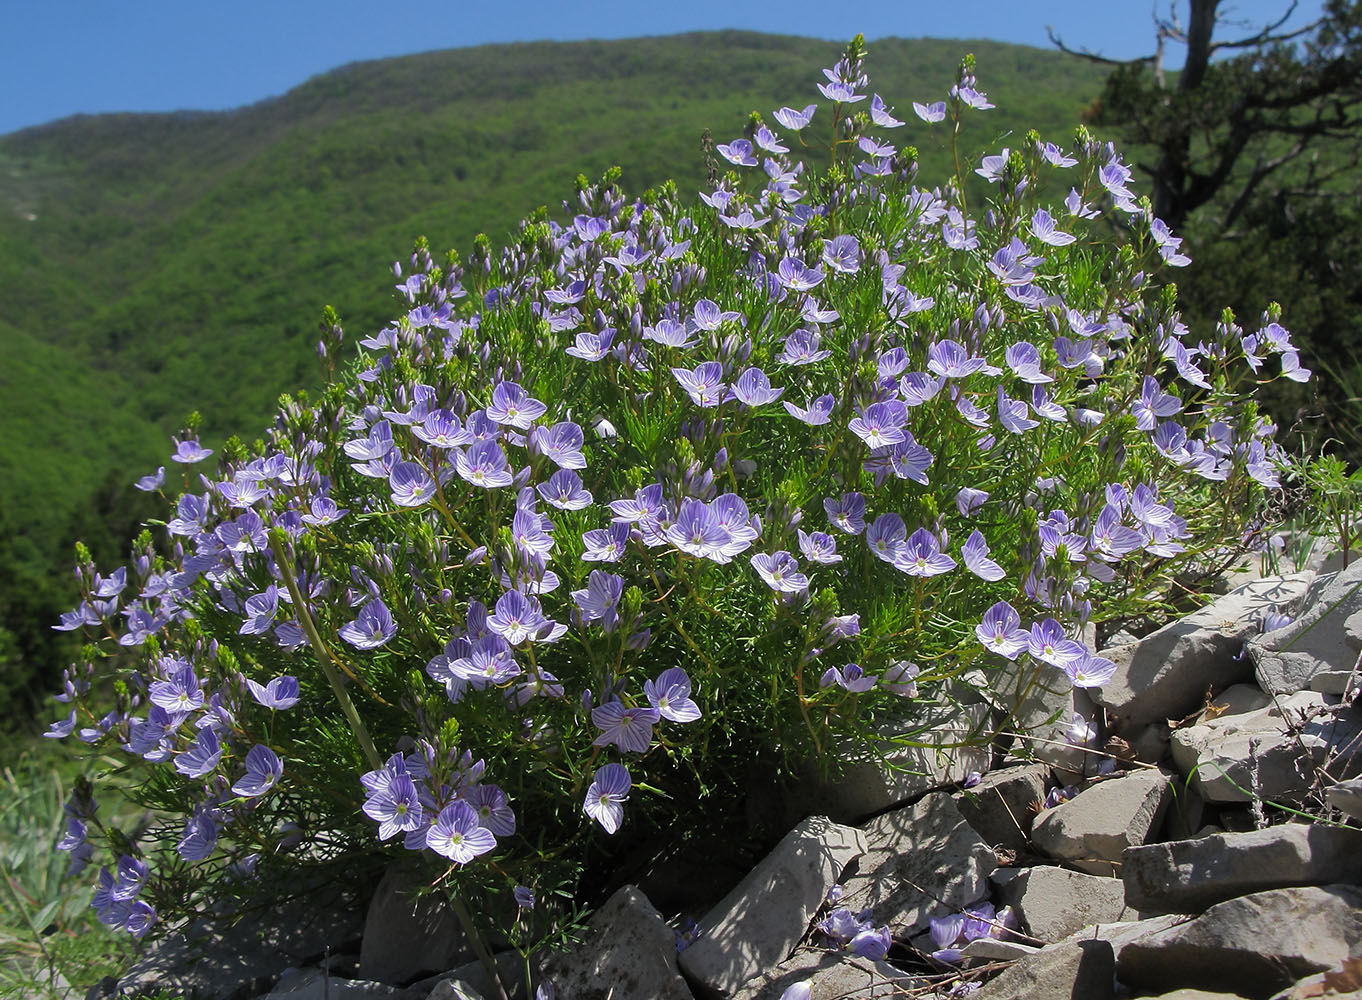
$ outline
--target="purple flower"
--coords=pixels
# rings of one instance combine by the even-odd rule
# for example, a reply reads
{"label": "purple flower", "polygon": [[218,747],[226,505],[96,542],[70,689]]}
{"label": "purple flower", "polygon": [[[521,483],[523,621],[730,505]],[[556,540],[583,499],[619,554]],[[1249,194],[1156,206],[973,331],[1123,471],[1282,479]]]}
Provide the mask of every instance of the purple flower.
{"label": "purple flower", "polygon": [[989,558],[989,548],[985,539],[978,530],[974,530],[962,547],[961,554],[967,569],[975,575],[986,581],[995,582],[1004,578],[1006,574],[999,564]]}
{"label": "purple flower", "polygon": [[909,372],[899,382],[899,392],[907,406],[914,407],[922,405],[936,396],[945,384],[946,380],[944,376],[933,378],[925,372]]}
{"label": "purple flower", "polygon": [[1032,232],[1037,239],[1051,246],[1058,247],[1069,245],[1076,241],[1076,237],[1068,233],[1058,230],[1054,220],[1048,211],[1042,208],[1036,210],[1032,222]]}
{"label": "purple flower", "polygon": [[831,667],[825,672],[820,680],[820,686],[825,688],[834,684],[852,693],[858,693],[867,691],[874,687],[879,678],[875,675],[866,675],[861,667],[855,663],[849,663],[843,668]]}
{"label": "purple flower", "polygon": [[1081,644],[1066,637],[1062,626],[1052,618],[1046,618],[1031,627],[1028,643],[1028,651],[1037,659],[1066,671],[1069,666],[1087,655],[1087,651]]}
{"label": "purple flower", "polygon": [[254,745],[246,756],[246,774],[232,786],[232,791],[239,796],[250,798],[258,797],[264,794],[278,782],[282,775],[283,769],[282,763],[276,754],[265,745]]}
{"label": "purple flower", "polygon": [[968,487],[963,487],[956,494],[956,505],[962,517],[972,517],[990,496],[989,492]]}
{"label": "purple flower", "polygon": [[986,612],[981,623],[975,629],[977,637],[985,647],[1011,660],[1029,647],[1030,633],[1020,627],[1021,621],[1018,612],[1006,601],[999,601]]}
{"label": "purple flower", "polygon": [[1148,431],[1154,430],[1160,418],[1171,417],[1182,410],[1182,402],[1178,397],[1164,392],[1155,378],[1147,375],[1143,381],[1140,399],[1133,404],[1132,411],[1136,418],[1138,429]]}
{"label": "purple flower", "polygon": [[844,494],[840,500],[825,498],[823,502],[825,511],[832,525],[850,535],[857,535],[866,528],[864,520],[866,505],[864,496],[857,492]]}
{"label": "purple flower", "polygon": [[960,961],[962,957],[961,952],[953,947],[959,940],[963,934],[966,918],[965,914],[950,914],[943,917],[929,917],[929,929],[932,940],[938,946],[938,950],[933,952],[931,957],[939,961],[953,963]]}
{"label": "purple flower", "polygon": [[782,593],[797,593],[808,588],[808,577],[800,572],[796,561],[789,552],[783,550],[771,554],[757,553],[750,558],[750,562],[753,567],[772,590]]}
{"label": "purple flower", "polygon": [[417,791],[411,776],[407,773],[391,774],[387,781],[371,794],[361,808],[364,813],[380,824],[379,835],[381,840],[387,840],[399,833],[407,833],[422,827],[423,810]]}
{"label": "purple flower", "polygon": [[894,661],[886,669],[880,680],[880,686],[896,696],[908,698],[916,698],[918,694],[916,679],[920,671],[916,664],[903,661]]}
{"label": "purple flower", "polygon": [[644,682],[644,692],[651,705],[660,713],[661,717],[673,722],[682,723],[695,721],[701,717],[701,710],[691,697],[691,681],[683,668],[673,667],[662,671],[655,680]]}
{"label": "purple flower", "polygon": [[725,396],[726,386],[721,380],[723,375],[722,366],[717,362],[705,362],[690,371],[680,368],[671,368],[674,377],[695,403],[706,408],[718,406]]}
{"label": "purple flower", "polygon": [[878,94],[873,94],[870,109],[870,115],[873,122],[881,127],[888,128],[895,128],[901,126],[905,123],[893,117],[890,110]]}
{"label": "purple flower", "polygon": [[396,625],[389,610],[381,599],[376,598],[366,603],[361,609],[357,619],[340,628],[337,633],[348,643],[358,649],[368,650],[381,647],[391,640],[397,632]]}
{"label": "purple flower", "polygon": [[202,778],[214,771],[220,761],[222,749],[217,733],[214,729],[208,727],[199,730],[193,744],[186,750],[175,757],[174,764],[177,771],[191,778]]}
{"label": "purple flower", "polygon": [[584,533],[583,538],[585,549],[581,557],[583,561],[594,561],[615,562],[619,560],[627,547],[630,534],[629,521],[614,521],[608,528],[591,530]]}
{"label": "purple flower", "polygon": [[853,954],[872,961],[879,961],[885,958],[892,943],[892,939],[887,925],[883,925],[877,928],[872,927],[861,930],[851,941],[848,946],[848,950]]}
{"label": "purple flower", "polygon": [[781,285],[791,290],[799,292],[809,291],[820,284],[824,280],[825,274],[816,267],[810,268],[796,258],[787,258],[780,262],[777,271],[777,277]]}
{"label": "purple flower", "polygon": [[1080,713],[1074,712],[1066,732],[1066,741],[1076,746],[1085,746],[1095,739],[1098,735],[1096,727]]}
{"label": "purple flower", "polygon": [[200,861],[212,856],[219,834],[219,827],[213,818],[211,809],[200,806],[193,813],[186,823],[176,849],[180,857],[187,861]]}
{"label": "purple flower", "polygon": [[613,631],[618,619],[616,609],[622,594],[624,581],[621,576],[592,569],[588,581],[588,588],[581,590],[572,591],[571,595],[576,603],[584,623],[603,619],[606,632]]}
{"label": "purple flower", "polygon": [[380,420],[371,427],[366,438],[347,442],[343,446],[343,450],[347,456],[358,462],[369,462],[380,459],[389,453],[394,447],[391,427],[387,420]]}
{"label": "purple flower", "polygon": [[769,379],[762,370],[756,367],[750,367],[742,373],[729,391],[727,398],[735,399],[751,407],[756,407],[775,401],[784,392],[783,388],[772,388]]}
{"label": "purple flower", "polygon": [[1083,688],[1102,687],[1111,682],[1116,669],[1115,663],[1109,659],[1101,657],[1084,650],[1081,656],[1063,665],[1062,668],[1071,681],[1074,687]]}
{"label": "purple flower", "polygon": [[535,511],[528,509],[518,509],[514,515],[511,531],[512,542],[519,551],[526,554],[534,554],[547,555],[554,547],[553,539],[545,530],[545,518]]}
{"label": "purple flower", "polygon": [[160,466],[156,473],[139,478],[134,484],[136,489],[146,492],[153,492],[161,488],[165,481],[165,466]]}
{"label": "purple flower", "polygon": [[562,421],[548,428],[536,427],[530,437],[531,446],[546,456],[562,469],[569,470],[586,468],[586,462],[581,450],[584,442],[584,435],[579,425],[571,421]]}
{"label": "purple flower", "polygon": [[513,896],[519,908],[525,910],[532,910],[535,906],[535,897],[532,889],[526,886],[519,885],[513,888]]}
{"label": "purple flower", "polygon": [[1028,408],[1026,402],[1011,399],[1005,393],[1001,385],[997,389],[997,406],[999,420],[1007,430],[1015,434],[1022,434],[1029,430],[1039,426],[1039,422],[1028,417]]}
{"label": "purple flower", "polygon": [[500,787],[491,784],[477,786],[467,791],[466,800],[476,811],[479,824],[498,837],[508,837],[514,835],[516,828],[516,818],[509,805],[508,797]]}
{"label": "purple flower", "polygon": [[822,532],[805,533],[802,529],[796,529],[801,552],[809,560],[823,564],[835,564],[842,561],[842,556],[836,553],[836,540],[831,536]]}
{"label": "purple flower", "polygon": [[312,499],[310,504],[309,513],[301,514],[301,521],[306,524],[319,527],[328,525],[338,520],[347,513],[349,509],[340,509],[334,500],[328,497],[319,496]]}
{"label": "purple flower", "polygon": [[942,574],[955,568],[957,564],[955,560],[940,551],[940,543],[936,535],[920,527],[907,540],[894,561],[895,568],[911,576],[928,577]]}
{"label": "purple flower", "polygon": [[169,681],[153,681],[149,690],[149,700],[154,704],[173,714],[183,714],[200,709],[205,701],[197,679],[191,666],[185,665],[174,670]]}
{"label": "purple flower", "polygon": [[835,398],[830,394],[825,394],[813,400],[806,409],[799,407],[787,400],[782,403],[787,411],[797,419],[811,426],[823,425],[829,422],[831,412],[835,405]]}
{"label": "purple flower", "polygon": [[246,686],[255,700],[264,707],[276,710],[284,710],[292,707],[300,700],[299,683],[295,677],[285,675],[271,679],[265,687],[250,679],[246,679]]}
{"label": "purple flower", "polygon": [[815,363],[829,357],[832,352],[820,349],[821,337],[818,333],[804,328],[800,328],[791,332],[782,344],[782,352],[777,359],[780,363],[801,366]]}
{"label": "purple flower", "polygon": [[456,800],[443,808],[425,834],[425,845],[441,855],[460,865],[466,864],[478,856],[496,848],[496,840],[492,832],[479,824],[477,811],[468,802]]}
{"label": "purple flower", "polygon": [[579,475],[570,469],[564,467],[554,472],[546,482],[537,485],[536,489],[541,497],[552,506],[566,510],[579,510],[590,506],[593,501],[592,494],[584,488]]}
{"label": "purple flower", "polygon": [[474,485],[486,488],[496,488],[511,485],[513,478],[506,456],[499,444],[493,440],[484,440],[472,444],[466,452],[456,452],[455,457],[456,468],[460,477]]}
{"label": "purple flower", "polygon": [[631,779],[624,765],[611,762],[598,769],[586,794],[583,811],[602,826],[609,835],[617,831],[623,819],[622,803],[628,800],[631,786]]}
{"label": "purple flower", "polygon": [[533,421],[544,414],[548,408],[542,402],[529,396],[527,392],[517,383],[503,380],[494,388],[491,401],[486,408],[486,414],[489,419],[498,424],[510,426],[522,430],[529,429]]}
{"label": "purple flower", "polygon": [[404,461],[396,463],[389,472],[389,481],[393,502],[400,506],[413,507],[424,505],[435,494],[436,484],[422,466],[415,462]]}
{"label": "purple flower", "polygon": [[752,144],[748,139],[736,139],[729,143],[716,145],[715,149],[726,159],[735,165],[753,167],[758,165],[758,161],[753,153]]}
{"label": "purple flower", "polygon": [[903,551],[906,537],[906,526],[900,516],[894,512],[879,515],[866,531],[866,540],[874,556],[894,565]]}
{"label": "purple flower", "polygon": [[197,464],[213,454],[212,450],[203,448],[195,437],[181,441],[176,440],[176,451],[171,455],[171,460],[181,464]]}
{"label": "purple flower", "polygon": [[688,498],[683,501],[675,522],[663,532],[665,539],[682,551],[698,557],[710,558],[719,553],[725,544],[730,540],[728,532],[719,525],[712,511],[703,501]]}
{"label": "purple flower", "polygon": [[862,252],[854,235],[844,234],[829,240],[824,240],[823,260],[832,270],[853,275],[859,271]]}
{"label": "purple flower", "polygon": [[617,745],[624,752],[645,753],[650,745],[653,734],[653,727],[661,718],[659,710],[654,708],[626,708],[620,701],[612,701],[593,709],[591,715],[593,724],[602,731],[592,743],[597,746]]}
{"label": "purple flower", "polygon": [[1040,371],[1040,351],[1028,341],[1020,341],[1008,347],[1005,353],[1005,362],[1022,381],[1032,384],[1040,384],[1054,382],[1054,378]]}
{"label": "purple flower", "polygon": [[905,440],[905,433],[902,427],[907,418],[907,407],[899,400],[871,403],[859,417],[853,418],[848,425],[850,430],[854,433],[872,449],[885,447]]}
{"label": "purple flower", "polygon": [[947,109],[946,101],[937,101],[928,106],[918,102],[911,102],[916,115],[925,122],[932,123],[943,121],[946,117]]}
{"label": "purple flower", "polygon": [[773,117],[783,126],[793,131],[800,131],[808,125],[817,108],[816,104],[810,104],[801,111],[797,111],[788,107],[783,107],[773,112]]}
{"label": "purple flower", "polygon": [[427,413],[422,422],[412,426],[412,433],[419,439],[435,448],[446,449],[467,445],[472,442],[472,437],[462,426],[458,417],[446,409],[437,409]]}
{"label": "purple flower", "polygon": [[509,590],[497,600],[494,613],[487,618],[487,627],[513,646],[536,636],[547,622],[537,598],[525,594],[517,590]]}

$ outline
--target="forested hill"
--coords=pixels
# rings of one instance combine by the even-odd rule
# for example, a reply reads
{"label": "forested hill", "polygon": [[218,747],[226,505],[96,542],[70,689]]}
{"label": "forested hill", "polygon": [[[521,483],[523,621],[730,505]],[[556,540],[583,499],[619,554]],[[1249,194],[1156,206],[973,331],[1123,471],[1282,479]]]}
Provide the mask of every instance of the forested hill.
{"label": "forested hill", "polygon": [[[720,143],[740,134],[749,111],[810,103],[842,43],[736,32],[604,42],[512,44],[436,52],[343,67],[271,100],[232,112],[82,116],[0,137],[0,514],[0,679],[0,715],[6,714],[4,676],[31,670],[49,621],[46,602],[66,600],[70,542],[87,535],[105,561],[119,557],[112,541],[139,513],[127,483],[167,462],[170,435],[193,409],[203,413],[203,440],[212,447],[232,433],[251,441],[263,427],[280,392],[318,381],[317,324],[323,304],[335,305],[352,340],[390,318],[393,308],[390,264],[424,234],[435,248],[467,251],[476,232],[500,241],[530,210],[545,204],[558,216],[579,172],[593,178],[618,163],[626,189],[637,193],[669,177],[690,193],[705,176],[699,136],[708,127]],[[924,181],[944,181],[944,158],[910,104],[944,99],[962,54],[975,52],[980,85],[999,109],[974,118],[964,148],[972,152],[1015,130],[1014,147],[1027,127],[1063,143],[1102,85],[1099,69],[1057,53],[982,41],[880,40],[870,46],[870,85],[908,121],[900,142],[922,146]]]}

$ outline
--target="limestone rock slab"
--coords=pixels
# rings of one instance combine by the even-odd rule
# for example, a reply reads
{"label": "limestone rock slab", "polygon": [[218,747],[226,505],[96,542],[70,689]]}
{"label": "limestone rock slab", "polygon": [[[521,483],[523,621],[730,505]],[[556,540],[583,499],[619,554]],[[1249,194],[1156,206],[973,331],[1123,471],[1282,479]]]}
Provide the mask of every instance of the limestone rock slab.
{"label": "limestone rock slab", "polygon": [[1196,913],[1225,900],[1276,888],[1362,881],[1362,831],[1321,825],[1289,824],[1249,832],[1223,833],[1196,839],[1134,847],[1125,852],[1121,874],[1127,903],[1143,911]]}
{"label": "limestone rock slab", "polygon": [[[1355,712],[1324,716],[1328,695],[1304,691],[1278,698],[1272,705],[1255,711],[1209,719],[1197,725],[1175,730],[1171,742],[1171,754],[1180,772],[1189,778],[1205,800],[1214,803],[1249,802],[1256,784],[1250,763],[1250,746],[1257,761],[1257,790],[1265,798],[1298,802],[1311,787],[1313,767],[1323,764],[1331,748],[1352,747],[1362,730],[1362,716]],[[1354,776],[1359,762],[1355,755],[1334,772],[1336,777]],[[1301,728],[1298,735],[1288,735],[1287,719]]]}
{"label": "limestone rock slab", "polygon": [[1251,665],[1239,658],[1245,640],[1258,632],[1264,611],[1292,607],[1304,599],[1314,574],[1301,573],[1249,582],[1204,607],[1132,643],[1106,648],[1100,653],[1118,665],[1112,681],[1094,692],[1094,699],[1131,725],[1183,718],[1200,706],[1208,686],[1217,690],[1252,678]]}
{"label": "limestone rock slab", "polygon": [[1157,771],[1141,771],[1092,785],[1070,800],[1042,813],[1033,826],[1032,839],[1037,847],[1051,857],[1063,860],[1090,874],[1110,876],[1117,871],[1126,848],[1144,843],[1152,831],[1156,831],[1171,798],[1170,778]]}
{"label": "limestone rock slab", "polygon": [[1029,934],[1043,942],[1054,943],[1091,924],[1118,922],[1137,919],[1138,913],[1127,907],[1124,886],[1119,879],[1085,874],[1051,866],[1036,866],[1024,870],[1001,890],[1000,895],[1005,903],[1013,906]]}
{"label": "limestone rock slab", "polygon": [[810,988],[810,1000],[888,1000],[907,996],[909,991],[921,985],[922,981],[883,961],[874,962],[848,954],[815,949],[801,948],[787,960],[764,971],[732,996],[731,1000],[779,1000],[787,989],[799,983],[807,983]]}
{"label": "limestone rock slab", "polygon": [[399,862],[390,866],[381,879],[367,912],[360,954],[359,975],[363,980],[404,984],[420,977],[449,970],[474,958],[473,950],[446,900],[439,893],[423,892],[430,880],[428,872],[418,865]]}
{"label": "limestone rock slab", "polygon": [[789,957],[845,867],[868,850],[865,835],[859,830],[834,823],[826,817],[818,816],[801,821],[745,878],[699,922],[700,937],[680,954],[680,964],[688,976],[718,996],[732,996],[748,981]]}
{"label": "limestone rock slab", "polygon": [[1312,676],[1323,671],[1349,671],[1356,665],[1362,642],[1362,559],[1345,569],[1316,578],[1302,604],[1303,610],[1291,624],[1255,638],[1247,644],[1258,685],[1268,693],[1288,694],[1309,689]]}
{"label": "limestone rock slab", "polygon": [[1197,918],[1126,945],[1117,962],[1118,979],[1139,992],[1163,991],[1183,987],[1234,991],[1250,998],[1266,998],[1303,977],[1340,966],[1345,959],[1362,956],[1362,891],[1355,887],[1333,886],[1278,889],[1237,898],[1214,905]]}
{"label": "limestone rock slab", "polygon": [[1042,763],[1005,768],[984,775],[980,783],[955,795],[955,802],[961,814],[986,843],[1019,850],[1027,847],[1033,816],[1031,803],[1043,801],[1050,769]]}
{"label": "limestone rock slab", "polygon": [[674,932],[643,894],[634,886],[625,886],[612,895],[588,922],[586,938],[571,952],[550,956],[541,969],[544,980],[552,982],[559,1000],[589,1000],[610,995],[622,997],[650,997],[662,1000],[692,1000],[692,994],[679,972]]}
{"label": "limestone rock slab", "polygon": [[997,864],[993,849],[969,826],[949,794],[936,792],[907,807],[877,817],[864,826],[867,850],[843,880],[844,891],[840,904],[856,913],[869,908],[876,924],[887,924],[895,937],[902,938],[927,925],[931,917],[956,912],[986,896],[989,876]]}

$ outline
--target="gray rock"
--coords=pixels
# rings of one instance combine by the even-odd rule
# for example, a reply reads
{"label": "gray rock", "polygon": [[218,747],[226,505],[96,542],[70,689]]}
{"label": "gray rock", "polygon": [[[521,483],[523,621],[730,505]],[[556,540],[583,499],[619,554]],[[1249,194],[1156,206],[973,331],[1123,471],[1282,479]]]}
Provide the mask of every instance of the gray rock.
{"label": "gray rock", "polygon": [[1122,982],[1140,992],[1157,992],[1185,986],[1213,990],[1229,989],[1250,998],[1266,998],[1305,976],[1337,967],[1346,959],[1362,956],[1362,891],[1350,886],[1334,886],[1278,889],[1237,898],[1214,905],[1198,918],[1127,944],[1118,958],[1117,975]]}
{"label": "gray rock", "polygon": [[425,868],[405,860],[391,864],[380,882],[368,910],[360,956],[359,975],[366,980],[402,984],[464,964],[474,957],[474,952],[449,905],[440,893],[427,891],[431,875]]}
{"label": "gray rock", "polygon": [[1249,832],[1219,834],[1199,839],[1132,847],[1125,852],[1122,869],[1126,903],[1143,911],[1193,913],[1228,899],[1272,889],[1355,881],[1362,882],[1362,831],[1320,825],[1288,824]]}
{"label": "gray rock", "polygon": [[1354,679],[1358,676],[1355,670],[1326,670],[1315,673],[1310,677],[1309,690],[1321,693],[1341,696],[1349,696],[1356,691],[1356,683]]}
{"label": "gray rock", "polygon": [[1118,667],[1111,683],[1093,692],[1096,701],[1132,725],[1183,718],[1200,707],[1208,686],[1217,690],[1252,678],[1251,666],[1238,657],[1245,640],[1259,630],[1262,614],[1269,609],[1292,606],[1303,598],[1314,574],[1305,573],[1250,582],[1193,613],[1131,643],[1102,650]]}
{"label": "gray rock", "polygon": [[972,738],[980,739],[980,745],[939,748],[895,744],[890,733],[871,750],[848,743],[837,751],[838,770],[825,780],[811,764],[800,779],[783,788],[770,781],[755,781],[748,807],[749,818],[784,829],[806,815],[824,815],[843,823],[858,823],[871,815],[906,803],[929,791],[959,784],[971,771],[987,772],[992,754],[982,734],[990,717],[988,704],[942,707],[929,732],[945,744]]}
{"label": "gray rock", "polygon": [[642,893],[632,886],[625,886],[612,895],[589,920],[584,940],[570,952],[554,954],[542,964],[542,978],[553,983],[559,1000],[593,1000],[605,996],[658,998],[662,1000],[691,1000],[692,995],[678,969],[674,932]]}
{"label": "gray rock", "polygon": [[201,1000],[236,1000],[268,991],[283,971],[320,962],[327,951],[340,952],[359,943],[363,915],[353,887],[309,883],[301,880],[329,877],[329,871],[313,871],[294,876],[300,879],[297,897],[251,913],[233,926],[199,920],[151,944],[146,952],[117,981],[108,981],[108,993],[135,994],[162,988]]}
{"label": "gray rock", "polygon": [[720,901],[700,922],[700,937],[681,954],[680,963],[687,976],[718,996],[730,996],[761,971],[786,959],[806,932],[810,922],[847,865],[866,852],[866,839],[860,830],[835,824],[824,816],[810,817],[791,830],[739,885]]}
{"label": "gray rock", "polygon": [[1193,988],[1182,988],[1164,994],[1150,1000],[1242,1000],[1239,994],[1216,992],[1210,992]]}
{"label": "gray rock", "polygon": [[410,991],[389,985],[370,981],[346,979],[328,975],[319,969],[306,969],[283,977],[271,992],[267,994],[265,1000],[418,1000]]}
{"label": "gray rock", "polygon": [[[1328,696],[1305,691],[1284,697],[1266,708],[1235,715],[1223,715],[1173,732],[1170,749],[1175,763],[1206,801],[1214,803],[1248,802],[1255,787],[1263,798],[1299,802],[1312,787],[1315,768],[1323,764],[1331,750],[1353,746],[1362,729],[1362,718],[1356,712],[1325,715]],[[1358,761],[1355,751],[1335,772],[1339,778],[1355,774]],[[1249,760],[1251,742],[1257,762],[1256,782]],[[1295,735],[1287,735],[1287,719],[1299,729]],[[1310,717],[1302,723],[1302,713]]]}
{"label": "gray rock", "polygon": [[1349,671],[1357,664],[1362,637],[1356,626],[1350,631],[1347,624],[1355,616],[1362,622],[1362,559],[1342,571],[1316,578],[1303,602],[1303,611],[1291,624],[1255,638],[1247,646],[1259,687],[1268,693],[1289,694],[1308,689],[1313,675],[1322,671]]}
{"label": "gray rock", "polygon": [[928,924],[929,918],[955,912],[985,897],[988,877],[996,865],[995,853],[967,823],[949,794],[933,793],[911,806],[878,817],[864,826],[867,850],[843,880],[844,892],[840,904],[855,912],[871,909],[876,924],[888,924],[895,937],[905,937]]}
{"label": "gray rock", "polygon": [[788,959],[766,970],[746,984],[732,996],[731,1000],[779,1000],[785,990],[798,983],[809,983],[811,1000],[887,1000],[904,997],[908,991],[921,986],[922,982],[884,961],[874,962],[847,954],[802,948]]}
{"label": "gray rock", "polygon": [[971,995],[972,1000],[1095,1000],[1114,1000],[1115,957],[1111,943],[1100,939],[1078,940],[1071,938],[1043,948],[1012,966]]}
{"label": "gray rock", "polygon": [[1111,875],[1117,871],[1125,848],[1143,843],[1158,827],[1171,796],[1170,780],[1159,771],[1141,771],[1094,784],[1070,800],[1042,813],[1033,826],[1032,837],[1036,846],[1050,856],[1065,861],[1090,874]]}
{"label": "gray rock", "polygon": [[[423,988],[427,991],[422,994],[424,1000],[462,1000],[461,990],[472,1000],[498,997],[498,990],[487,970],[480,960],[474,960],[454,969],[415,984],[410,988],[415,992]],[[511,1000],[525,1000],[527,993],[525,988],[523,958],[515,950],[503,950],[493,955],[496,966],[497,975]]]}
{"label": "gray rock", "polygon": [[1004,731],[1014,734],[1020,746],[1019,756],[1039,761],[1061,772],[1066,782],[1094,772],[1097,761],[1087,749],[1069,744],[1065,738],[1075,711],[1092,718],[1091,704],[1085,689],[1075,689],[1063,674],[1043,665],[1009,662],[999,667],[989,678],[991,689],[986,693],[994,707],[1005,719]]}
{"label": "gray rock", "polygon": [[1125,888],[1119,879],[1085,874],[1051,866],[1038,866],[1023,870],[1020,876],[1008,883],[1000,892],[1003,902],[1014,907],[1030,935],[1046,943],[1055,943],[1086,926],[1098,923],[1111,923],[1137,919],[1138,914],[1126,905]]}
{"label": "gray rock", "polygon": [[985,774],[978,785],[958,793],[953,797],[960,813],[986,843],[1020,850],[1027,846],[1033,817],[1032,803],[1043,801],[1050,769],[1043,763],[1010,767]]}
{"label": "gray rock", "polygon": [[1362,819],[1362,779],[1355,778],[1339,782],[1328,788],[1326,792],[1326,801],[1329,806],[1339,810],[1353,819]]}
{"label": "gray rock", "polygon": [[475,989],[464,980],[452,976],[439,981],[424,998],[424,1000],[485,1000],[485,994]]}
{"label": "gray rock", "polygon": [[982,937],[966,943],[960,950],[966,958],[990,961],[1014,961],[1026,958],[1040,950],[1038,946],[1029,945],[1017,941],[1003,940],[991,937]]}

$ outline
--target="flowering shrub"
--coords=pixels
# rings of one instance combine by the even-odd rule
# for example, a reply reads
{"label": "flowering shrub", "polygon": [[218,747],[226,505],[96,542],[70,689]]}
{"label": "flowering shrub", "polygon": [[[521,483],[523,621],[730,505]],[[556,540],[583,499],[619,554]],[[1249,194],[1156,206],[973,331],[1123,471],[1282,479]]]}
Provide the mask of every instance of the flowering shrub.
{"label": "flowering shrub", "polygon": [[[629,832],[701,825],[695,811],[728,810],[751,760],[797,762],[888,733],[930,742],[920,720],[971,683],[1102,685],[1113,668],[1081,640],[1088,623],[1114,624],[1158,605],[1173,579],[1192,585],[1261,532],[1257,511],[1286,459],[1249,396],[1258,376],[1308,378],[1275,311],[1248,335],[1228,315],[1214,330],[1192,335],[1158,275],[1186,263],[1177,238],[1147,209],[1118,153],[1080,129],[1070,149],[1036,137],[968,165],[960,134],[967,118],[991,108],[966,59],[946,101],[913,105],[918,133],[950,142],[960,171],[936,187],[918,185],[914,150],[893,140],[905,123],[867,86],[859,38],[818,86],[826,102],[753,118],[745,136],[714,147],[726,171],[690,206],[669,186],[631,201],[613,182],[581,183],[566,225],[536,215],[499,256],[480,238],[469,257],[436,262],[423,242],[396,273],[397,320],[360,340],[360,358],[317,397],[285,398],[273,427],[253,446],[229,440],[212,471],[192,425],[165,469],[138,484],[174,503],[170,516],[139,539],[132,564],[105,576],[82,564],[86,599],[57,627],[87,632],[86,662],[67,671],[68,715],[51,728],[144,773],[140,794],[158,817],[142,847],[101,826],[89,793],[71,802],[67,847],[77,868],[93,860],[93,840],[113,850],[94,900],[102,920],[141,935],[161,916],[215,906],[274,867],[345,862],[392,844],[440,861],[460,899],[512,889],[520,910]],[[852,918],[828,932],[838,940],[887,942]]]}

